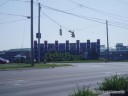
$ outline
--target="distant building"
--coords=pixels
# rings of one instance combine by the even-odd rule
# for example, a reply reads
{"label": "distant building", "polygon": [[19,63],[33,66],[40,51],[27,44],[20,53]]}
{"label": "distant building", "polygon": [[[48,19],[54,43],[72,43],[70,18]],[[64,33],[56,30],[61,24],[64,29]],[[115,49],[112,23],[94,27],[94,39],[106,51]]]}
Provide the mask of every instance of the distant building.
{"label": "distant building", "polygon": [[[128,46],[124,46],[123,43],[117,43],[115,47],[117,48],[113,49],[115,48],[109,48],[109,56],[110,60],[117,60],[115,61],[120,60],[128,60]],[[103,45],[102,44],[100,50],[101,50],[100,54],[100,58],[108,59],[107,58],[107,48]]]}
{"label": "distant building", "polygon": [[[76,42],[74,43],[70,43],[67,39],[65,43],[60,43],[57,41],[54,42],[56,43],[48,43],[48,41],[44,41],[44,43],[41,43],[40,46],[40,60],[43,61],[45,59],[49,59],[49,61],[52,57],[55,60],[71,60],[88,59],[98,59],[100,55],[100,39],[96,39],[98,40],[95,42],[90,42],[90,40],[87,40],[87,42],[80,42],[80,40],[76,40]],[[31,53],[31,49],[29,48],[23,48],[21,49],[12,49],[4,51],[0,51],[0,57],[7,59],[11,62],[13,61],[16,56],[25,56],[25,57],[30,59]],[[37,41],[34,41],[34,59],[38,61],[38,46]]]}
{"label": "distant building", "polygon": [[116,46],[115,46],[117,51],[128,51],[128,46],[124,46],[123,43],[117,43]]}
{"label": "distant building", "polygon": [[[67,41],[64,43],[58,43],[58,41],[55,41],[55,43],[48,43],[48,41],[44,41],[44,43],[41,43],[40,53],[41,51],[40,56],[41,56],[40,59],[42,61],[45,59],[49,58],[53,57],[51,58],[57,58],[55,59],[59,58],[59,60],[62,59],[64,60],[64,58],[77,59],[98,59],[100,55],[100,39],[97,39],[97,42],[90,42],[90,40],[87,40],[87,42],[80,42],[80,40],[76,40],[76,43],[70,43],[69,40],[65,40]],[[37,41],[34,41],[34,55],[36,60],[38,60],[38,46]],[[68,55],[70,57],[64,57]],[[44,54],[41,53],[43,52]],[[59,56],[56,55],[58,54]],[[77,57],[79,58],[76,58]]]}
{"label": "distant building", "polygon": [[21,49],[12,49],[4,51],[0,51],[0,57],[4,58],[10,61],[11,62],[14,60],[15,56],[20,55],[26,56],[27,59],[30,55],[30,48],[23,48]]}

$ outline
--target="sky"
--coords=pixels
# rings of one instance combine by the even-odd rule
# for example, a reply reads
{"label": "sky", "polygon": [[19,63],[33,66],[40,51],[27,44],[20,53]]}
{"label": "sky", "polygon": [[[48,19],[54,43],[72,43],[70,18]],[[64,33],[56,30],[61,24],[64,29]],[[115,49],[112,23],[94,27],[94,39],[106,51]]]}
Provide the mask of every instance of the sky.
{"label": "sky", "polygon": [[[101,45],[103,45],[107,46],[106,24],[106,19],[108,22],[109,46],[113,48],[115,47],[116,43],[122,43],[126,46],[128,46],[128,14],[127,9],[128,11],[128,1],[126,0],[34,0],[34,40],[37,40],[36,35],[38,31],[38,3],[41,3],[41,18],[40,31],[42,36],[41,37],[41,43],[42,43],[46,40],[50,43],[52,43],[56,41],[54,40],[58,40],[58,42],[63,43],[67,40],[71,43],[76,42],[76,40],[80,40],[80,42],[85,42],[88,40],[92,41],[90,42],[96,42],[99,38],[101,42]],[[30,0],[0,0],[0,51],[5,50],[20,48],[30,48],[31,44],[30,19],[27,18],[27,16],[30,16]],[[69,29],[70,30],[74,31],[75,35],[75,39],[71,37],[71,33],[69,33]],[[62,30],[62,36],[59,35],[59,31],[60,27]]]}

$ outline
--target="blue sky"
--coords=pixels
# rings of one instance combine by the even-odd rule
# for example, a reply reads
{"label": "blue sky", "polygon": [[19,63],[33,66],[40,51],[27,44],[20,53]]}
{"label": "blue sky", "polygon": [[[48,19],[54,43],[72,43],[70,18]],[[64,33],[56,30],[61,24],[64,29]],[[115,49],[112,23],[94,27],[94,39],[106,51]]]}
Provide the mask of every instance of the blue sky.
{"label": "blue sky", "polygon": [[[109,39],[110,47],[115,47],[116,42],[117,43],[122,43],[127,46],[128,44],[128,37],[127,39],[128,33],[128,11],[127,13],[128,7],[128,1],[126,0],[34,0],[35,4],[34,5],[34,40],[36,40],[36,34],[38,31],[38,7],[36,4],[39,2],[44,5],[50,7],[66,12],[71,13],[78,16],[79,15],[80,17],[78,17],[57,11],[49,9],[43,6],[41,6],[41,33],[42,35],[41,42],[45,42],[43,41],[46,40],[50,43],[54,43],[56,39],[60,42],[66,42],[64,41],[68,40],[71,42],[76,42],[76,40],[80,40],[81,42],[85,42],[89,39],[93,42],[94,42],[98,39],[100,39],[102,45],[106,45],[106,29],[105,20],[108,20],[108,24],[109,24],[108,28],[109,34]],[[0,0],[0,51],[5,50],[17,48],[30,48],[30,20],[23,16],[30,16],[30,0]],[[74,30],[76,38],[72,38],[70,32],[69,34],[68,30]],[[60,24],[62,27],[63,34],[61,37],[59,34]],[[90,17],[90,20],[85,19]],[[16,15],[20,15],[21,16],[16,16]],[[12,15],[8,15],[10,14],[14,14]],[[46,15],[42,14],[45,13]],[[51,21],[54,20],[55,22]],[[85,18],[79,18],[81,17]]]}

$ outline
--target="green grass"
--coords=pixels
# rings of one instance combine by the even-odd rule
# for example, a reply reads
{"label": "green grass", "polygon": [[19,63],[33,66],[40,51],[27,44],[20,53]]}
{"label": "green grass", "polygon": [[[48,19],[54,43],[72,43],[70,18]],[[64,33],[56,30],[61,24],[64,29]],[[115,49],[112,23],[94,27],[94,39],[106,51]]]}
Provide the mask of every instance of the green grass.
{"label": "green grass", "polygon": [[78,88],[76,92],[75,90],[74,93],[68,96],[98,96],[98,93],[97,93],[93,91],[87,87],[88,88],[82,87],[84,88]]}
{"label": "green grass", "polygon": [[99,83],[100,87],[99,85],[99,90],[109,91],[112,90],[110,91],[115,91],[128,90],[128,76],[124,75],[116,75],[109,77],[105,78],[103,82],[100,84]]}
{"label": "green grass", "polygon": [[6,70],[11,69],[15,69],[28,68],[52,68],[56,67],[69,66],[73,66],[69,64],[42,64],[44,63],[40,64],[34,64],[36,65],[32,67],[31,64],[26,64],[18,63],[16,64],[1,64],[0,66],[0,70]]}
{"label": "green grass", "polygon": [[103,60],[72,60],[70,61],[53,61],[56,63],[87,63],[100,62],[106,62]]}

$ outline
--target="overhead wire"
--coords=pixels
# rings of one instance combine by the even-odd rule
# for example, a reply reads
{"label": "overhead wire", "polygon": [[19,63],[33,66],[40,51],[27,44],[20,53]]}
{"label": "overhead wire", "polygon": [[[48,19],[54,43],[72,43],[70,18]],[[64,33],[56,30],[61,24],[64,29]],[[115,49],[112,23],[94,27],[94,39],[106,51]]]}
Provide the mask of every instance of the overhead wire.
{"label": "overhead wire", "polygon": [[128,26],[128,23],[124,23],[112,21],[109,20],[110,23],[115,24],[116,24],[124,26]]}
{"label": "overhead wire", "polygon": [[128,4],[128,2],[120,0],[115,0],[117,1],[124,4]]}
{"label": "overhead wire", "polygon": [[[69,28],[67,28],[63,26],[50,17],[51,16],[45,15],[47,14],[43,12],[41,13],[50,19],[59,26],[62,26],[60,27],[64,28],[69,31]],[[91,25],[93,26],[83,27],[85,28],[74,29],[74,31],[78,31],[83,30],[94,27],[98,26],[100,25]]]}
{"label": "overhead wire", "polygon": [[[41,13],[50,19],[55,23],[60,26],[66,29],[67,30],[68,30],[70,29],[63,26],[50,17],[51,16],[45,15],[47,14],[41,11]],[[93,26],[89,26],[89,27],[78,29],[76,29],[73,31],[82,30]]]}
{"label": "overhead wire", "polygon": [[13,1],[24,2],[30,2],[30,0],[11,0],[9,1]]}
{"label": "overhead wire", "polygon": [[121,28],[126,29],[128,29],[128,27],[118,26],[120,25],[114,25],[109,23],[108,25],[109,25]]}
{"label": "overhead wire", "polygon": [[0,3],[0,7],[1,7],[9,2],[11,0],[8,0],[6,1],[1,4]]}
{"label": "overhead wire", "polygon": [[[128,17],[123,16],[110,13],[103,11],[92,8],[81,4],[70,0],[67,0],[70,2],[78,5],[82,7],[82,8],[86,8],[93,11],[97,12],[101,14],[109,17],[112,18],[125,22],[128,22]],[[115,18],[115,16],[116,16],[116,17]],[[124,19],[125,19],[125,20],[124,21]],[[127,19],[127,20],[126,21],[126,19]]]}
{"label": "overhead wire", "polygon": [[[25,19],[23,26],[22,24],[23,28],[22,34],[22,38],[21,41],[22,39],[21,44],[21,49],[23,49],[24,45],[25,39],[27,35],[26,28],[27,30],[26,25],[27,27],[27,21]],[[28,4],[26,4],[25,9],[25,10],[28,10]],[[27,15],[27,11],[26,12]]]}
{"label": "overhead wire", "polygon": [[[29,16],[21,15],[9,13],[0,13],[0,15],[5,15],[12,16],[21,17],[25,17],[27,19],[22,19],[9,21],[5,22],[0,22],[0,24],[5,24],[12,23],[19,22],[32,18]],[[21,0],[7,0],[10,1],[16,1],[25,2],[29,2],[31,1]],[[3,3],[3,4],[7,3],[7,1]],[[34,18],[35,18],[35,17],[34,16]]]}
{"label": "overhead wire", "polygon": [[66,29],[67,30],[69,29],[65,27],[57,22],[52,18],[45,13],[44,12],[40,12],[47,17],[52,21],[59,26],[61,26],[61,27]]}
{"label": "overhead wire", "polygon": [[30,17],[31,16],[20,15],[7,13],[0,13],[2,15],[7,15],[12,16],[25,17],[29,19]]}
{"label": "overhead wire", "polygon": [[[64,28],[67,30],[69,29],[61,25],[61,24],[59,24],[58,22],[54,20],[52,17],[48,16],[47,14],[41,11],[41,13],[52,21],[56,24],[61,27]],[[33,2],[37,6],[39,5],[37,3],[39,3],[38,0],[36,2]],[[36,2],[38,2],[36,3]],[[41,4],[41,3],[40,3]]]}
{"label": "overhead wire", "polygon": [[[48,9],[56,11],[70,15],[81,18],[92,21],[103,24],[107,24],[105,22],[106,20],[95,18],[84,16],[79,15],[67,12],[57,9],[47,6],[46,6],[42,4],[41,4],[43,7]],[[117,27],[128,29],[127,27],[119,26],[120,25],[115,25],[116,28]],[[113,26],[115,26],[112,24],[108,24]],[[119,23],[119,22],[118,21],[118,23]]]}
{"label": "overhead wire", "polygon": [[110,13],[96,9],[89,7],[79,3],[75,2],[71,0],[67,0],[70,2],[78,5],[82,7],[84,7],[88,9],[102,13],[115,16],[123,18],[128,19],[128,17],[123,16],[115,14]]}
{"label": "overhead wire", "polygon": [[[107,20],[103,20],[101,19],[95,18],[84,16],[78,15],[71,13],[67,12],[57,9],[47,6],[46,6],[42,4],[40,5],[43,6],[45,8],[46,8],[56,11],[70,15],[81,18],[92,21],[97,22],[102,24],[106,24],[105,21]],[[110,21],[110,23],[109,23],[109,25],[122,28],[128,29],[127,27],[117,25],[111,24],[110,24],[111,23],[116,23],[121,24],[120,22],[116,22]],[[59,23],[54,20],[49,16],[47,15],[43,12],[41,12],[55,23],[60,26],[61,26]],[[77,30],[81,30],[85,28],[80,28],[82,29],[75,29]],[[126,23],[122,23],[122,24],[126,25]],[[37,4],[34,2],[37,6],[39,4]],[[65,29],[69,30],[66,28],[65,28]],[[95,21],[95,19],[96,19],[96,20]],[[98,20],[100,21],[97,21]],[[63,27],[63,26],[62,25],[62,27]]]}
{"label": "overhead wire", "polygon": [[[42,14],[49,18],[50,20],[52,20],[53,22],[60,26],[61,25],[49,16],[48,15],[41,11]],[[37,6],[39,5],[37,3],[38,3],[38,0],[36,2],[33,3]],[[36,2],[37,2],[37,3]]]}
{"label": "overhead wire", "polygon": [[[81,18],[89,20],[103,24],[107,24],[104,22],[107,21],[102,19],[96,18],[94,18],[85,16],[77,15],[72,13],[66,12],[62,10],[57,9],[47,6],[46,6],[42,4],[40,5],[43,6],[45,8],[46,8],[56,11],[70,15],[71,15]],[[113,23],[121,24],[128,25],[126,23],[122,23],[118,22],[110,21],[109,25],[122,28],[128,29],[127,27],[116,25],[110,23]],[[43,12],[41,12],[55,23],[60,26],[61,26],[61,25],[50,17],[51,16],[45,15],[47,14]],[[82,30],[85,28],[80,28],[82,29],[75,29],[78,30]],[[67,28],[62,26],[64,28],[68,30]],[[34,2],[37,6],[39,5]],[[72,0],[68,0],[70,1]],[[96,20],[95,21],[95,19],[96,19]],[[98,20],[100,21],[97,21]]]}
{"label": "overhead wire", "polygon": [[47,6],[46,6],[42,4],[41,5],[45,8],[50,9],[56,11],[70,15],[81,18],[92,21],[104,24],[103,20],[104,21],[106,20],[95,18],[84,16],[79,15],[68,12],[57,9]]}
{"label": "overhead wire", "polygon": [[77,6],[75,7],[70,9],[64,10],[62,11],[71,11],[76,9],[80,7],[81,6]]}
{"label": "overhead wire", "polygon": [[83,30],[94,27],[98,26],[100,25],[90,25],[92,26],[84,27],[85,28],[74,29],[74,31],[78,31]]}
{"label": "overhead wire", "polygon": [[47,17],[55,23],[60,26],[61,26],[61,25],[50,17],[48,15],[41,11],[41,13]]}
{"label": "overhead wire", "polygon": [[28,19],[19,19],[21,20],[16,20],[5,22],[0,22],[0,24],[5,24],[12,23],[19,22],[27,20]]}

